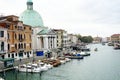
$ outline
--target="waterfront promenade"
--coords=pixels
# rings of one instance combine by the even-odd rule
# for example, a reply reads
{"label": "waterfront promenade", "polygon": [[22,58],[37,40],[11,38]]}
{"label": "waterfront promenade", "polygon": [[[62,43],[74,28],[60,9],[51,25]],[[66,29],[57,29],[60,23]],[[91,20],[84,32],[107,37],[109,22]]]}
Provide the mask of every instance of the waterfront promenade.
{"label": "waterfront promenade", "polygon": [[[34,61],[33,60],[33,57],[29,58],[19,60],[15,60],[14,62],[14,66],[19,66],[17,65],[24,64],[30,62]],[[0,72],[3,71],[4,67],[4,63],[0,61]],[[34,60],[39,60],[44,58],[41,57],[36,57],[38,58],[34,58]],[[8,69],[12,69],[14,67],[10,68],[6,68],[6,71]]]}

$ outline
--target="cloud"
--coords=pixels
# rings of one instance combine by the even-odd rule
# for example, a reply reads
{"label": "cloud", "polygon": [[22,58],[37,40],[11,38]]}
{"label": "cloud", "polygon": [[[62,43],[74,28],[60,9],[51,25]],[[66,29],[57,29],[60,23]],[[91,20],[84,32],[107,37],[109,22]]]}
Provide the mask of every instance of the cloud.
{"label": "cloud", "polygon": [[93,22],[97,23],[110,24],[115,24],[120,22],[119,18],[120,16],[120,4],[119,6],[120,2],[119,0],[113,0],[115,1],[109,0],[93,0],[89,2],[88,2],[84,5],[82,5],[82,10],[81,8],[82,12],[84,12],[86,14],[90,15],[88,16],[93,16]]}
{"label": "cloud", "polygon": [[[59,28],[64,29],[71,33],[79,33],[85,35],[94,35],[106,36],[110,35],[114,33],[119,33],[120,27],[119,29],[120,23],[120,1],[118,0],[33,0],[34,4],[34,10],[38,11],[43,19],[44,23],[44,25],[49,27],[52,28]],[[28,0],[18,0],[14,1],[6,0],[1,0],[0,3],[0,8],[1,6],[0,13],[12,14],[16,14],[18,15],[23,12],[26,8],[26,1]]]}

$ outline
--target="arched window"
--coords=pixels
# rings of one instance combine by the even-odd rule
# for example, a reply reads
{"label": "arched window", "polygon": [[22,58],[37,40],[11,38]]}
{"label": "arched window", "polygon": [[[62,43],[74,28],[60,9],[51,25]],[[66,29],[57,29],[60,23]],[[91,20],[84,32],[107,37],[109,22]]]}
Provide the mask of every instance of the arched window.
{"label": "arched window", "polygon": [[24,35],[24,39],[26,39],[25,33]]}
{"label": "arched window", "polygon": [[21,33],[20,39],[22,39],[22,35]]}
{"label": "arched window", "polygon": [[15,44],[15,49],[17,49],[17,44]]}
{"label": "arched window", "polygon": [[31,41],[31,35],[29,35],[30,39]]}
{"label": "arched window", "polygon": [[19,42],[18,48],[20,49],[20,44]]}
{"label": "arched window", "polygon": [[9,33],[6,35],[8,35],[8,39],[10,39]]}
{"label": "arched window", "polygon": [[31,42],[30,44],[30,49],[31,47]]}
{"label": "arched window", "polygon": [[21,44],[21,48],[23,48],[23,44]]}
{"label": "arched window", "polygon": [[19,38],[18,38],[20,41],[20,35],[19,33]]}
{"label": "arched window", "polygon": [[4,42],[1,42],[1,51],[4,51]]}
{"label": "arched window", "polygon": [[15,32],[15,39],[17,39],[17,36]]}
{"label": "arched window", "polygon": [[24,43],[24,47],[26,50],[26,43]]}
{"label": "arched window", "polygon": [[10,50],[10,44],[8,44],[8,50]]}

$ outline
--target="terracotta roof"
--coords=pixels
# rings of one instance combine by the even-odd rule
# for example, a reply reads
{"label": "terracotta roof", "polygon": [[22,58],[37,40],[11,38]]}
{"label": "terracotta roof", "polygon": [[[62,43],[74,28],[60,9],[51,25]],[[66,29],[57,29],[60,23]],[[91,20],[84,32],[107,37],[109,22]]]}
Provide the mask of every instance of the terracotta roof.
{"label": "terracotta roof", "polygon": [[114,34],[110,37],[115,36],[120,36],[120,34]]}

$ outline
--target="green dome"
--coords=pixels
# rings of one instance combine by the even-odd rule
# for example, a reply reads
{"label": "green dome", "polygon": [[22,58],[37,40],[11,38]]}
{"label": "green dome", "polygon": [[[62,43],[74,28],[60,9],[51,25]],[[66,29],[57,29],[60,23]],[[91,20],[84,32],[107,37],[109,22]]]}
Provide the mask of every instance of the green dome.
{"label": "green dome", "polygon": [[37,11],[33,10],[33,4],[32,0],[28,0],[27,3],[27,10],[26,10],[20,15],[19,20],[22,21],[24,22],[22,23],[29,25],[33,27],[39,27],[37,26],[43,27],[44,25],[43,26],[43,21],[40,15]]}
{"label": "green dome", "polygon": [[25,10],[20,16],[20,21],[23,21],[24,24],[31,25],[33,27],[39,26],[43,27],[43,22],[41,17],[38,12],[37,12],[33,10]]}

